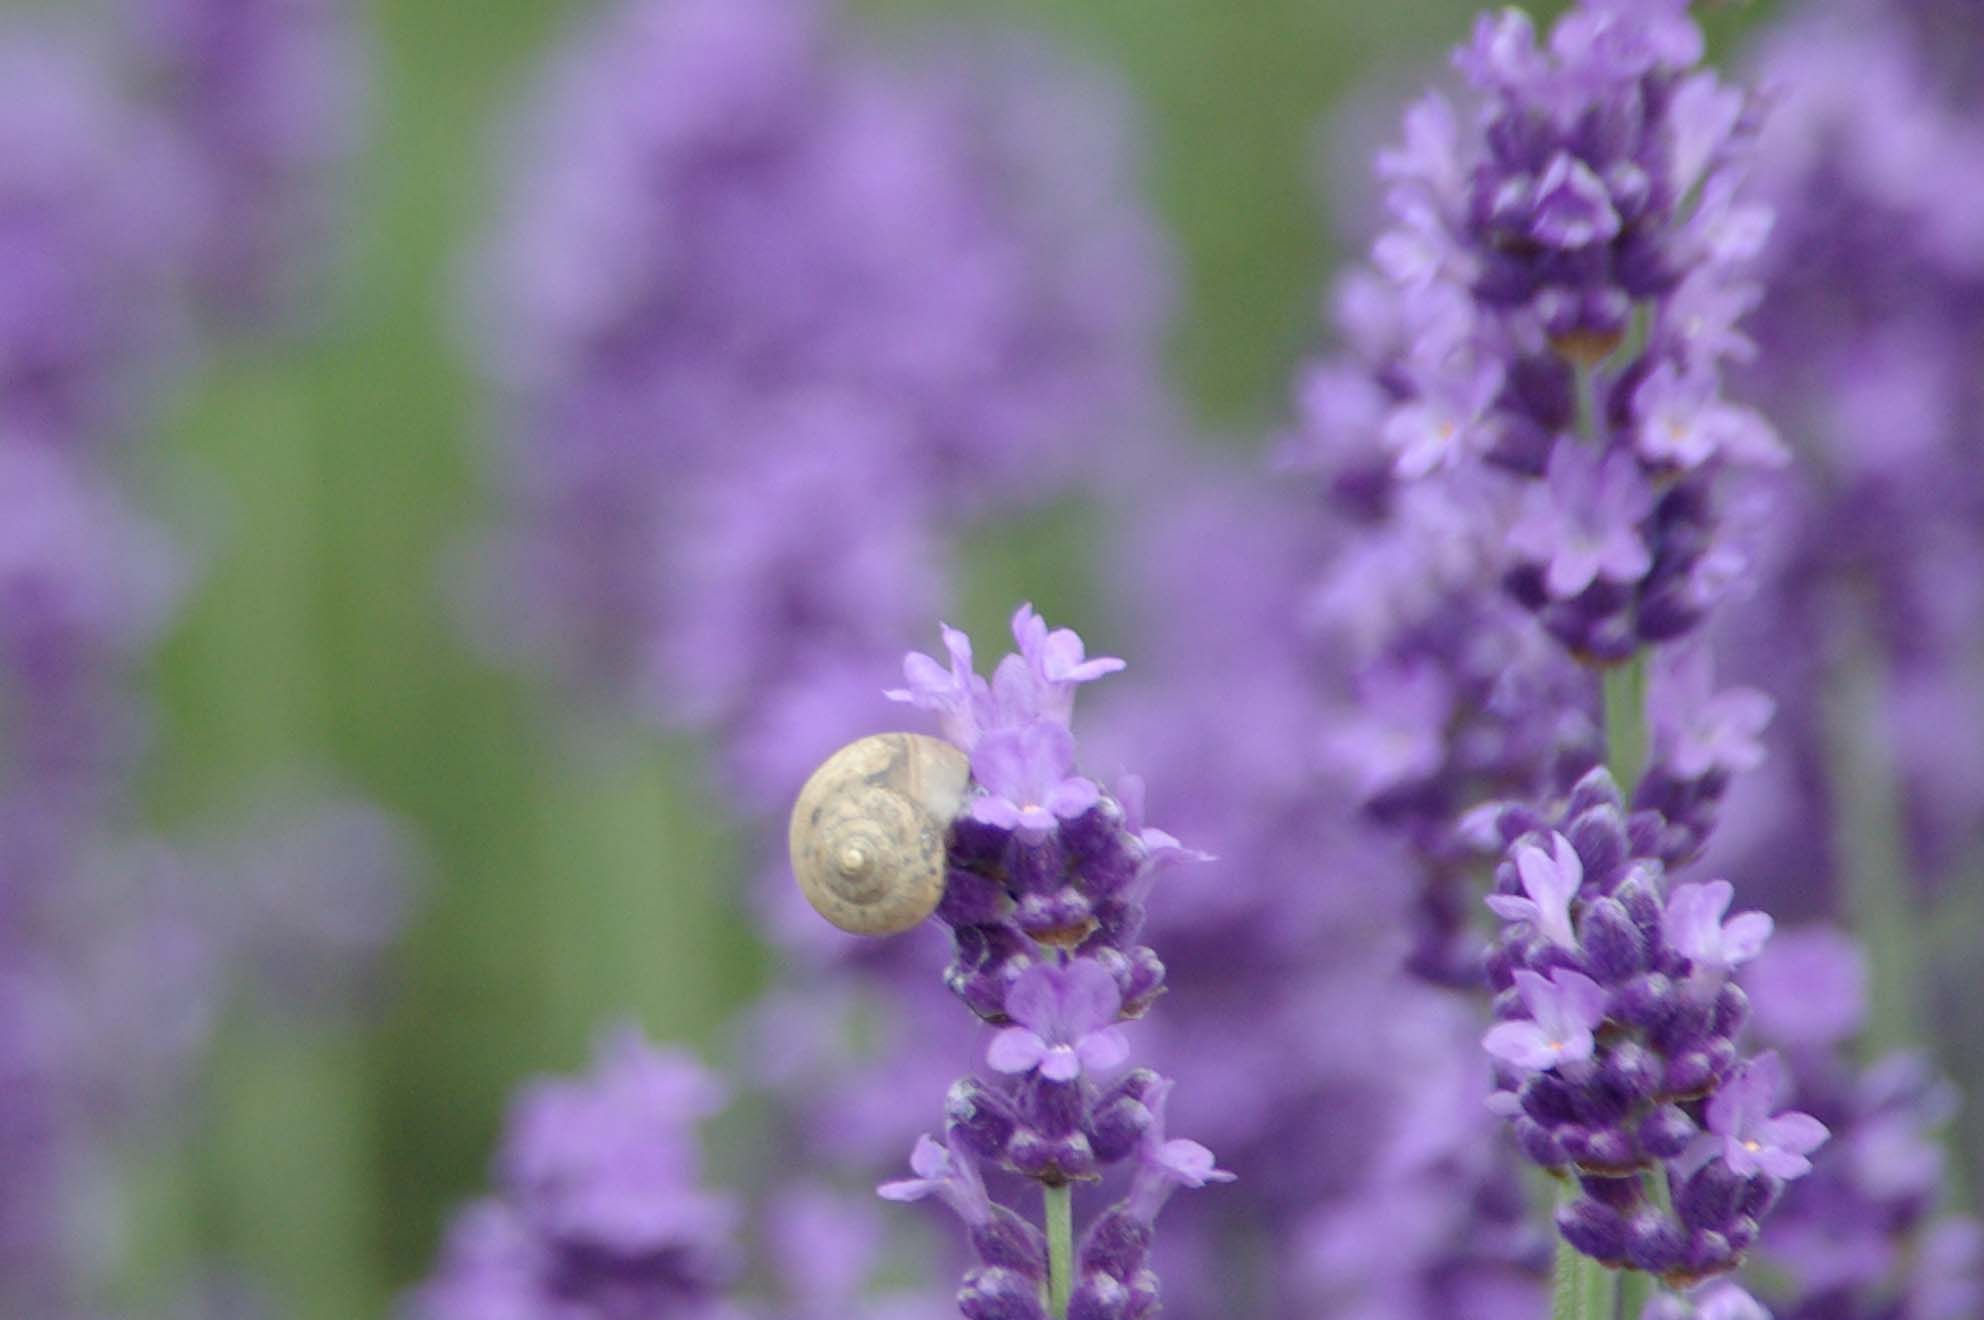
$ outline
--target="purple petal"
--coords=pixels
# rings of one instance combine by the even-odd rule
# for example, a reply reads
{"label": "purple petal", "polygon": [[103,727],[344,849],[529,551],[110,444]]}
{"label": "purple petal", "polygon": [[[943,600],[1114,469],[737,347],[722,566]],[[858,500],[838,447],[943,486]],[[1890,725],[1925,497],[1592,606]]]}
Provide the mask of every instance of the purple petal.
{"label": "purple petal", "polygon": [[933,1179],[947,1176],[953,1169],[953,1159],[947,1147],[926,1133],[920,1135],[913,1148],[910,1160],[912,1169],[920,1178]]}
{"label": "purple petal", "polygon": [[1727,962],[1731,965],[1749,961],[1759,955],[1773,933],[1774,921],[1768,914],[1757,912],[1745,912],[1730,920],[1721,933],[1722,944]]}
{"label": "purple petal", "polygon": [[1068,1045],[1056,1044],[1049,1049],[1040,1063],[1040,1072],[1042,1076],[1057,1082],[1069,1082],[1080,1076],[1082,1065],[1076,1050]]}
{"label": "purple petal", "polygon": [[1167,1141],[1156,1152],[1154,1161],[1170,1173],[1172,1177],[1185,1186],[1197,1188],[1208,1182],[1234,1182],[1236,1174],[1215,1167],[1215,1157],[1209,1149],[1196,1141],[1181,1138]]}
{"label": "purple petal", "polygon": [[1593,978],[1567,969],[1558,968],[1552,971],[1552,980],[1558,992],[1558,999],[1569,1019],[1587,1030],[1596,1027],[1606,1017],[1607,993]]}
{"label": "purple petal", "polygon": [[1551,596],[1560,599],[1569,599],[1581,594],[1597,576],[1600,561],[1596,550],[1582,545],[1558,546],[1547,567],[1545,585]]}
{"label": "purple petal", "polygon": [[1050,962],[1035,964],[1023,970],[1006,992],[1003,1006],[1008,1017],[1033,1031],[1044,1039],[1057,1035],[1062,1016],[1061,1007],[1063,992],[1060,967]]}
{"label": "purple petal", "polygon": [[997,1071],[1010,1074],[1026,1073],[1040,1065],[1048,1052],[1048,1045],[1038,1033],[1021,1026],[1004,1028],[995,1035],[987,1050],[987,1065]]}
{"label": "purple petal", "polygon": [[1808,1114],[1796,1110],[1778,1115],[1764,1124],[1758,1138],[1775,1147],[1801,1154],[1809,1153],[1825,1143],[1830,1135],[1829,1130],[1822,1122]]}
{"label": "purple petal", "polygon": [[1540,920],[1540,912],[1535,902],[1529,899],[1506,895],[1490,894],[1483,901],[1499,916],[1510,921],[1528,921],[1536,925]]}
{"label": "purple petal", "polygon": [[1513,974],[1514,984],[1522,1001],[1533,1017],[1540,1018],[1554,1007],[1557,993],[1550,980],[1535,972],[1525,969],[1516,969]]}
{"label": "purple petal", "polygon": [[1057,818],[1047,807],[1036,804],[1029,804],[1019,809],[1017,828],[1024,834],[1037,838],[1052,833],[1058,824]]}
{"label": "purple petal", "polygon": [[969,754],[973,778],[991,794],[1024,803],[1034,796],[1031,791],[1029,748],[1020,729],[1003,728],[986,731]]}
{"label": "purple petal", "polygon": [[1014,830],[1020,826],[1020,813],[1010,800],[1002,796],[984,796],[973,801],[969,813],[973,819],[1003,830]]}
{"label": "purple petal", "polygon": [[1100,791],[1092,781],[1082,777],[1071,777],[1060,782],[1049,792],[1045,806],[1051,814],[1060,819],[1075,819],[1087,812],[1099,800]]}
{"label": "purple petal", "polygon": [[1113,974],[1091,959],[1076,959],[1061,972],[1061,1020],[1071,1040],[1115,1023],[1121,1008],[1121,993]]}
{"label": "purple petal", "polygon": [[1126,1061],[1130,1053],[1130,1044],[1124,1032],[1119,1027],[1111,1026],[1083,1035],[1077,1047],[1081,1067],[1087,1071],[1097,1073],[1113,1070]]}
{"label": "purple petal", "polygon": [[1523,1068],[1535,1071],[1546,1071],[1555,1066],[1558,1057],[1545,1033],[1532,1022],[1504,1022],[1492,1027],[1483,1038],[1483,1047],[1488,1053]]}
{"label": "purple petal", "polygon": [[893,1181],[879,1185],[876,1193],[883,1198],[897,1202],[911,1202],[923,1199],[938,1190],[938,1182],[926,1179],[910,1179]]}

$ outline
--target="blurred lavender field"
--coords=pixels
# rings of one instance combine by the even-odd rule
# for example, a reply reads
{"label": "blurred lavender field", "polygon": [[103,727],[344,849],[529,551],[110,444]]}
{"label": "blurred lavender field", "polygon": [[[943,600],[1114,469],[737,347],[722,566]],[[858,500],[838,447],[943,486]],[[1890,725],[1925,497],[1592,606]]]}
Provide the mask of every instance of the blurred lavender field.
{"label": "blurred lavender field", "polygon": [[[1633,1086],[1630,988],[1711,980],[1695,1033],[1635,1025],[1669,1068],[1631,1141],[1688,1171],[1670,1243],[1631,1196],[1574,1176],[1561,1235],[1583,1254],[1672,1284],[1750,1255],[1739,1277],[1792,1320],[1958,1320],[1984,1314],[1984,17],[1968,0],[1573,5],[1562,78],[1464,0],[14,0],[0,8],[0,1316],[975,1319],[1044,1315],[1026,1180],[1107,1174],[1072,1314],[1429,1319],[1552,1315],[1549,1180],[1522,1162],[1591,1173],[1622,1120],[1514,1071],[1507,1027],[1560,1021]],[[886,942],[845,937],[793,887],[785,813],[807,772],[850,738],[892,728],[943,734],[971,757],[981,837],[934,921]],[[1076,857],[1071,887],[1003,905],[957,881],[1012,836]],[[1066,1131],[1015,1098],[1077,1054],[1100,1082]],[[1615,427],[1658,485],[1551,440]],[[1747,1293],[1653,1300],[1661,1319],[1765,1315]],[[1546,889],[1591,887],[1552,954]],[[1427,90],[1503,108],[1443,129]],[[1630,89],[1632,125],[1575,106]]]}

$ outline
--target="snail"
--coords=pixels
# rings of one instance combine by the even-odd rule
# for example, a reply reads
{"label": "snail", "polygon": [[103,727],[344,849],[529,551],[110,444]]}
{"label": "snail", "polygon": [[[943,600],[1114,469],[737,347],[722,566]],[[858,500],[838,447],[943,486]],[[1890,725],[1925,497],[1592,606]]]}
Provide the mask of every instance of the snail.
{"label": "snail", "polygon": [[947,832],[963,806],[970,770],[966,755],[950,743],[923,734],[887,733],[864,737],[839,749],[816,769],[800,791],[789,824],[789,850],[799,887],[813,907],[830,923],[853,934],[879,936],[900,933],[918,925],[935,910],[945,891]]}

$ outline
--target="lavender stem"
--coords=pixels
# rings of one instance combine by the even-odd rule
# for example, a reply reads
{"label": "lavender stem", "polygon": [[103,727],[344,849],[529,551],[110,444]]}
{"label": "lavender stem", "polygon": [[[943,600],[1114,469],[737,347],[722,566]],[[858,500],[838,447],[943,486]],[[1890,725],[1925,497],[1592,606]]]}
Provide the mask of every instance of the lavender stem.
{"label": "lavender stem", "polygon": [[1071,1185],[1065,1184],[1043,1186],[1045,1225],[1049,1254],[1049,1290],[1050,1314],[1054,1320],[1065,1320],[1071,1297],[1073,1242]]}
{"label": "lavender stem", "polygon": [[1607,767],[1626,800],[1630,802],[1647,762],[1647,730],[1645,706],[1647,683],[1646,653],[1642,650],[1626,663],[1603,670],[1603,696]]}

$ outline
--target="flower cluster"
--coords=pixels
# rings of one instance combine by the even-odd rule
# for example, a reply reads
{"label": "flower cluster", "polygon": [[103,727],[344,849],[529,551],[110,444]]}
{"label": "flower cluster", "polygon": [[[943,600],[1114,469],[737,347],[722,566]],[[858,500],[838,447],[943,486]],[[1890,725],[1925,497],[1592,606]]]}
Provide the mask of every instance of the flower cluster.
{"label": "flower cluster", "polygon": [[16,21],[0,32],[0,80],[14,90],[0,109],[0,203],[8,218],[0,243],[0,433],[15,441],[71,446],[103,442],[131,419],[137,397],[156,370],[174,318],[170,294],[183,218],[176,209],[180,190],[156,126],[134,110],[120,92],[111,66],[88,40],[71,31],[28,27]]}
{"label": "flower cluster", "polygon": [[[1746,1001],[1729,974],[1760,951],[1772,924],[1758,912],[1725,919],[1734,891],[1726,881],[1672,883],[1667,872],[1698,855],[1733,775],[1756,766],[1773,703],[1750,689],[1715,691],[1706,651],[1677,644],[1747,570],[1746,529],[1728,497],[1734,474],[1781,465],[1788,455],[1762,416],[1723,397],[1720,378],[1752,350],[1738,323],[1759,295],[1747,271],[1770,230],[1770,212],[1740,195],[1756,125],[1747,98],[1699,68],[1702,38],[1680,0],[1642,6],[1590,0],[1566,13],[1543,42],[1519,12],[1484,18],[1456,61],[1482,102],[1469,127],[1437,96],[1409,112],[1404,147],[1379,158],[1394,224],[1373,250],[1388,285],[1352,285],[1341,307],[1362,368],[1319,371],[1304,402],[1337,494],[1375,492],[1380,515],[1395,525],[1432,499],[1458,507],[1500,590],[1532,615],[1571,663],[1618,670],[1603,686],[1604,769],[1589,742],[1561,734],[1503,803],[1485,775],[1461,786],[1489,796],[1439,802],[1446,821],[1416,840],[1434,870],[1455,868],[1434,844],[1472,843],[1500,856],[1488,905],[1506,925],[1484,964],[1499,1020],[1483,1041],[1496,1066],[1495,1104],[1532,1160],[1577,1181],[1556,1222],[1570,1244],[1594,1259],[1689,1285],[1733,1268],[1758,1236],[1758,1221],[1826,1136],[1816,1118],[1777,1111],[1782,1073],[1778,1055],[1740,1056]],[[1417,764],[1438,767],[1473,731],[1421,700],[1431,737]],[[1591,719],[1591,678],[1565,710]]]}
{"label": "flower cluster", "polygon": [[[1527,477],[1510,530],[1509,590],[1572,652],[1608,664],[1692,630],[1741,564],[1720,518],[1711,481],[1723,467],[1781,463],[1785,452],[1760,415],[1723,397],[1719,375],[1751,347],[1736,324],[1757,296],[1745,269],[1769,232],[1770,212],[1739,197],[1754,119],[1744,96],[1697,67],[1702,41],[1681,0],[1639,6],[1594,0],[1567,13],[1541,48],[1529,20],[1516,10],[1484,19],[1458,63],[1485,103],[1479,121],[1464,132],[1454,109],[1435,96],[1410,112],[1404,147],[1380,158],[1395,224],[1374,247],[1376,263],[1404,294],[1398,308],[1409,342],[1377,424],[1396,471],[1408,479],[1478,459]],[[1582,426],[1585,444],[1562,438]]]}
{"label": "flower cluster", "polygon": [[1956,1109],[1955,1091],[1918,1052],[1900,1052],[1859,1069],[1845,1057],[1866,1023],[1866,957],[1853,941],[1829,927],[1815,926],[1783,932],[1742,974],[1758,1033],[1783,1054],[1792,1094],[1832,1130],[1827,1157],[1786,1193],[1759,1247],[1774,1268],[1775,1285],[1760,1290],[1780,1316],[1795,1317],[1891,1312],[1922,1320],[1950,1320],[1973,1314],[1984,1301],[1984,1224],[1946,1213],[1942,1205],[1947,1170],[1941,1132]]}
{"label": "flower cluster", "polygon": [[904,663],[907,686],[889,695],[937,714],[944,734],[970,757],[973,795],[950,830],[946,890],[936,916],[953,930],[954,954],[945,981],[972,1012],[998,1027],[985,1056],[995,1081],[969,1076],[953,1085],[946,1102],[946,1142],[922,1138],[913,1159],[919,1179],[882,1187],[884,1197],[909,1200],[938,1192],[967,1223],[979,1261],[958,1298],[969,1320],[1043,1318],[1048,1259],[1031,1227],[989,1205],[975,1162],[983,1159],[1052,1189],[1097,1179],[1106,1167],[1135,1159],[1127,1195],[1091,1223],[1080,1247],[1076,1278],[1057,1281],[1080,1320],[1126,1320],[1155,1312],[1158,1286],[1146,1260],[1156,1215],[1174,1188],[1231,1178],[1197,1142],[1164,1138],[1163,1114],[1173,1084],[1144,1067],[1122,1072],[1132,1050],[1120,1024],[1141,1017],[1164,987],[1164,965],[1137,941],[1151,884],[1165,864],[1202,857],[1142,821],[1142,782],[1126,777],[1111,793],[1076,771],[1072,715],[1076,688],[1123,668],[1114,657],[1091,658],[1073,630],[1051,629],[1028,605],[1011,620],[1017,650],[1002,659],[989,680],[974,672],[970,640],[956,629],[943,630],[949,665],[912,653]]}
{"label": "flower cluster", "polygon": [[[1763,913],[1726,915],[1734,892],[1727,882],[1668,884],[1657,859],[1634,855],[1630,826],[1608,775],[1601,768],[1585,778],[1564,805],[1562,831],[1533,828],[1521,809],[1506,811],[1496,828],[1514,835],[1487,904],[1509,924],[1490,964],[1499,1021],[1483,1042],[1497,1063],[1496,1108],[1510,1116],[1520,1145],[1541,1166],[1578,1175],[1583,1193],[1559,1211],[1558,1225],[1574,1246],[1597,1259],[1688,1283],[1732,1268],[1758,1235],[1757,1219],[1777,1198],[1783,1182],[1804,1175],[1827,1130],[1808,1114],[1775,1112],[1782,1075],[1775,1053],[1740,1061],[1736,1039],[1747,1018],[1747,1002],[1729,974],[1759,954],[1773,926]],[[1666,1184],[1648,1198],[1642,1172]]]}
{"label": "flower cluster", "polygon": [[696,1124],[720,1108],[721,1090],[713,1077],[685,1054],[655,1049],[629,1027],[605,1039],[589,1077],[540,1081],[516,1098],[497,1170],[500,1194],[465,1208],[452,1228],[434,1275],[411,1299],[411,1314],[436,1320],[495,1320],[499,1317],[670,1315],[712,1320],[735,1315],[719,1300],[736,1267],[730,1242],[737,1212],[728,1198],[700,1188]]}
{"label": "flower cluster", "polygon": [[129,53],[184,171],[191,283],[208,308],[232,320],[249,322],[302,313],[338,214],[340,173],[358,142],[364,85],[360,6],[345,0],[118,0],[128,20]]}
{"label": "flower cluster", "polygon": [[[1755,602],[1721,620],[1718,643],[1730,672],[1771,693],[1785,713],[1771,733],[1772,764],[1744,789],[1743,827],[1719,840],[1719,860],[1744,872],[1789,917],[1842,919],[1846,891],[1866,880],[1923,901],[1949,890],[1984,819],[1984,763],[1970,753],[1984,727],[1974,660],[1984,642],[1984,602],[1967,567],[1983,552],[1984,516],[1969,468],[1983,432],[1973,363],[1984,332],[1984,253],[1977,216],[1984,213],[1984,113],[1975,94],[1980,58],[1973,13],[1946,0],[1893,5],[1827,0],[1773,25],[1758,48],[1754,75],[1774,90],[1752,189],[1782,216],[1762,257],[1767,293],[1751,322],[1760,351],[1744,379],[1784,425],[1803,461],[1749,483],[1772,513],[1759,556]],[[1910,885],[1855,875],[1831,840],[1867,793],[1895,798]],[[1854,681],[1865,685],[1857,725],[1841,728],[1840,701]],[[1839,762],[1842,740],[1855,748],[1850,763]]]}
{"label": "flower cluster", "polygon": [[477,324],[494,328],[482,356],[512,405],[517,442],[505,470],[510,510],[498,541],[498,631],[660,720],[714,733],[730,783],[755,811],[778,812],[819,757],[887,719],[866,674],[904,648],[937,602],[951,531],[980,512],[1051,499],[1157,407],[1155,340],[1163,305],[1160,257],[1149,219],[1134,201],[1122,112],[1094,75],[1034,46],[989,39],[969,57],[886,58],[855,48],[830,0],[625,0],[580,34],[527,111],[508,203],[476,269]]}
{"label": "flower cluster", "polygon": [[[1353,622],[1413,614],[1402,552],[1387,573],[1355,553],[1379,533],[1360,517],[1348,529],[1321,523],[1312,497],[1271,475],[1180,451],[1169,455],[1162,510],[1128,507],[1110,581],[1132,618],[1141,663],[1083,735],[1107,759],[1133,746],[1185,833],[1218,857],[1176,873],[1148,925],[1174,983],[1192,986],[1137,1028],[1139,1057],[1178,1082],[1173,1116],[1212,1146],[1241,1180],[1229,1195],[1178,1207],[1166,1222],[1164,1281],[1168,1305],[1186,1315],[1219,1314],[1240,1292],[1261,1316],[1473,1317],[1526,1320],[1543,1306],[1549,1242],[1524,1213],[1518,1158],[1488,1110],[1475,1009],[1405,971],[1403,961],[1425,973],[1431,949],[1452,949],[1451,977],[1481,982],[1479,941],[1463,949],[1464,910],[1436,942],[1431,888],[1415,892],[1416,856],[1397,839],[1453,835],[1433,805],[1499,760],[1520,766],[1532,754],[1517,750],[1528,699],[1507,690],[1491,711],[1454,710],[1452,718],[1479,732],[1480,763],[1447,752],[1436,730],[1392,739],[1365,676],[1387,672],[1387,655],[1466,653],[1466,638],[1430,602],[1452,599],[1459,620],[1501,616],[1531,626],[1483,584],[1492,611],[1474,611],[1458,589],[1425,593],[1426,610],[1381,650]],[[1441,761],[1417,786],[1344,771],[1406,764],[1385,749],[1431,741]],[[1236,1219],[1256,1227],[1265,1249],[1242,1266],[1225,1246]],[[1298,609],[1323,574],[1332,582],[1327,608]],[[1357,598],[1351,562],[1369,565],[1370,596]]]}
{"label": "flower cluster", "polygon": [[397,930],[404,845],[395,827],[360,805],[301,806],[209,845],[152,837],[141,818],[137,777],[148,714],[136,681],[185,594],[190,574],[180,547],[143,512],[125,465],[154,388],[176,363],[191,227],[202,187],[155,108],[125,85],[110,40],[79,22],[13,22],[0,35],[0,288],[0,852],[0,1165],[0,1311],[39,1315],[96,1314],[113,1253],[85,1240],[116,1203],[109,1151],[135,1127],[168,1117],[217,1019],[230,974],[252,965],[314,980],[303,1000],[356,971]]}

